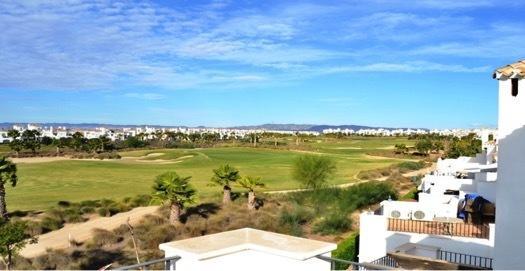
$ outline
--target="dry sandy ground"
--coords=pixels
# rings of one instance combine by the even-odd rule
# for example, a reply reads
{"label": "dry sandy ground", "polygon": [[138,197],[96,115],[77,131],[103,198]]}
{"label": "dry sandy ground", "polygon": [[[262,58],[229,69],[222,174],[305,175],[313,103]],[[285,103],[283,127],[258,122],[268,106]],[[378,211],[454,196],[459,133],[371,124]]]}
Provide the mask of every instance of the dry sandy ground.
{"label": "dry sandy ground", "polygon": [[18,158],[10,158],[11,161],[17,164],[20,163],[41,163],[58,161],[69,160],[72,158],[66,157],[62,157],[58,156],[60,157],[38,157]]}
{"label": "dry sandy ground", "polygon": [[183,156],[173,160],[156,159],[154,160],[143,160],[143,158],[150,157],[155,157],[163,155],[163,153],[152,153],[145,156],[135,157],[123,157],[120,159],[102,159],[104,160],[96,159],[78,159],[65,156],[53,157],[38,157],[16,158],[10,158],[13,162],[17,164],[22,163],[30,164],[35,163],[43,163],[61,161],[69,160],[78,161],[100,161],[109,162],[124,161],[122,160],[128,161],[144,163],[165,164],[172,164],[179,163],[186,159],[193,157],[193,155]]}
{"label": "dry sandy ground", "polygon": [[93,219],[83,223],[69,224],[58,230],[41,235],[38,238],[38,243],[28,245],[21,251],[21,255],[25,257],[34,257],[45,253],[46,248],[60,249],[69,247],[69,237],[78,242],[84,242],[88,240],[92,237],[92,230],[98,228],[108,230],[112,230],[125,223],[129,217],[132,225],[137,224],[140,219],[146,215],[154,213],[159,207],[157,206],[149,206],[147,207],[139,207],[127,212],[117,214],[111,217],[102,217]]}

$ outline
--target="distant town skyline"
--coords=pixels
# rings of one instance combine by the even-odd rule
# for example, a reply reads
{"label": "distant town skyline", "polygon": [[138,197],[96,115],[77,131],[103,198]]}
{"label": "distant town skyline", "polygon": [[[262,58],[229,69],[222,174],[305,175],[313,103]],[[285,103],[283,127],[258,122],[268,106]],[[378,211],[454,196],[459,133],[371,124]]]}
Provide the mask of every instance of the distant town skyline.
{"label": "distant town skyline", "polygon": [[43,1],[7,1],[0,2],[0,26],[3,30],[0,46],[0,122],[48,122],[167,125],[222,127],[271,123],[305,123],[335,125],[354,124],[377,127],[460,128],[493,127],[497,126],[497,82],[491,79],[491,73],[497,67],[524,58],[521,45],[525,40],[525,21],[521,13],[525,4],[518,1],[479,0],[369,1],[263,1],[131,1],[127,2]]}

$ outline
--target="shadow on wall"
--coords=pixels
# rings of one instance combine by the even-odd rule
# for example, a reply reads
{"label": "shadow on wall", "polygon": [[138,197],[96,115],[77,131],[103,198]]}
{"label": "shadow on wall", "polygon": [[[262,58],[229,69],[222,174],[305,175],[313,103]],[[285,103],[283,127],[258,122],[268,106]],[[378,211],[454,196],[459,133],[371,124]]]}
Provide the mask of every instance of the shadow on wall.
{"label": "shadow on wall", "polygon": [[493,248],[488,239],[477,239],[479,242],[468,241],[469,238],[451,238],[443,236],[427,237],[420,239],[416,239],[417,235],[411,236],[413,235],[399,233],[395,233],[388,237],[387,238],[387,252],[394,252],[400,246],[409,243],[437,247],[442,250],[472,255],[476,256],[492,258],[493,256]]}
{"label": "shadow on wall", "polygon": [[[496,196],[498,203],[498,207],[496,210],[496,225],[495,248],[496,269],[523,269],[525,265],[523,262],[523,251],[525,247],[525,231],[523,231],[523,226],[525,222],[525,215],[523,211],[525,210],[525,145],[525,125],[520,128],[515,130],[510,134],[499,140],[498,155],[498,176]],[[516,116],[516,118],[521,118],[524,116]]]}

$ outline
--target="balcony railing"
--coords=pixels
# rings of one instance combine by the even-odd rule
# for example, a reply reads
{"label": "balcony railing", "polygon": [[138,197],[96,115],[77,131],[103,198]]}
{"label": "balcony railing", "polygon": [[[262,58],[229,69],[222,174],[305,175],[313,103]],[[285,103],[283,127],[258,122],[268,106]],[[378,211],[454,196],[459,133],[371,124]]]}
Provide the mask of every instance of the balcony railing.
{"label": "balcony railing", "polygon": [[[147,270],[147,267],[157,264],[162,263],[164,264],[164,270],[175,270],[175,263],[182,258],[179,256],[172,256],[174,257],[170,257],[159,259],[149,261],[138,264],[120,267],[115,269],[116,270]],[[154,268],[154,270],[158,270],[158,268]]]}
{"label": "balcony railing", "polygon": [[359,263],[351,261],[334,258],[323,256],[315,256],[320,259],[331,263],[331,270],[337,270],[336,265],[336,263],[348,265],[348,269],[346,268],[344,269],[349,270],[358,270],[362,271],[369,270],[390,270],[395,269],[395,268],[385,265],[376,264],[372,263]]}
{"label": "balcony railing", "polygon": [[388,231],[395,231],[415,233],[436,235],[455,236],[461,237],[480,238],[489,239],[490,231],[489,225],[485,224],[478,225],[472,224],[429,221],[415,220],[399,219],[389,218],[388,223]]}
{"label": "balcony railing", "polygon": [[492,269],[493,262],[492,258],[483,257],[471,255],[459,253],[447,251],[439,250],[438,253],[438,259],[443,260],[454,263],[465,265],[472,266],[485,269]]}
{"label": "balcony railing", "polygon": [[388,255],[378,259],[371,262],[369,263],[376,265],[385,266],[393,268],[399,268],[399,265],[397,261],[393,258]]}

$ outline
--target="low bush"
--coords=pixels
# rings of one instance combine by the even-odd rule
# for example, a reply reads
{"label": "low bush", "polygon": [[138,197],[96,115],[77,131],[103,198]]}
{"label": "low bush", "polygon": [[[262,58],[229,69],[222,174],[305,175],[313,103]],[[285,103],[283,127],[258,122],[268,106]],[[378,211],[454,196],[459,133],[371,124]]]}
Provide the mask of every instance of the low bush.
{"label": "low bush", "polygon": [[123,239],[118,237],[114,232],[102,229],[94,229],[93,232],[93,236],[91,240],[91,244],[90,245],[94,247],[102,247],[114,244],[119,242]]}
{"label": "low bush", "polygon": [[417,162],[404,162],[400,163],[396,166],[399,170],[400,173],[405,173],[411,171],[419,170],[425,168],[426,166],[425,162],[421,161]]}
{"label": "low bush", "polygon": [[308,223],[313,217],[313,213],[305,208],[296,204],[290,209],[284,209],[280,212],[279,217],[279,224],[285,228],[291,235],[298,236],[302,236],[303,234],[302,226]]}
{"label": "low bush", "polygon": [[45,216],[40,222],[41,231],[42,233],[46,233],[52,231],[57,230],[63,227],[64,221],[61,219],[56,217],[50,216]]}
{"label": "low bush", "polygon": [[78,206],[74,208],[69,208],[64,210],[63,215],[63,220],[68,223],[78,223],[86,221],[87,219],[82,216],[82,213],[78,207]]}
{"label": "low bush", "polygon": [[132,208],[144,206],[149,206],[151,202],[152,198],[150,195],[138,195],[131,198],[130,198],[129,202],[126,203]]}
{"label": "low bush", "polygon": [[419,192],[417,188],[414,188],[409,191],[409,192],[399,198],[402,200],[418,200],[418,192]]}
{"label": "low bush", "polygon": [[79,268],[72,264],[73,260],[69,254],[62,250],[53,250],[47,249],[46,253],[33,259],[32,264],[33,268],[39,270],[70,270],[72,269],[75,270]]}
{"label": "low bush", "polygon": [[[174,226],[167,224],[166,225],[162,225],[154,227],[146,227],[142,225],[137,226],[134,231],[136,235],[137,239],[138,246],[141,250],[152,249],[158,249],[158,245],[165,242],[172,241],[177,235],[177,231]],[[131,243],[129,246],[132,247]]]}
{"label": "low bush", "polygon": [[347,231],[351,228],[351,221],[347,218],[345,214],[336,212],[328,215],[314,225],[313,230],[314,233],[318,233],[322,235],[326,235],[337,234]]}
{"label": "low bush", "polygon": [[[336,250],[332,252],[332,257],[334,258],[351,261],[358,262],[359,239],[359,233],[353,233],[347,238],[339,243]],[[344,270],[348,269],[349,265],[341,263],[336,263],[335,270]]]}

